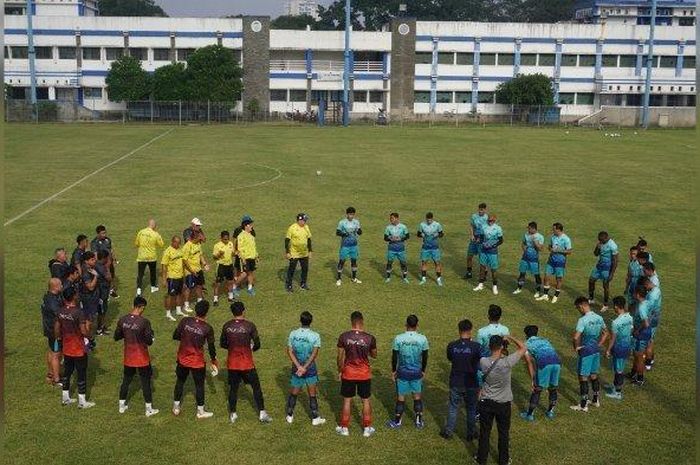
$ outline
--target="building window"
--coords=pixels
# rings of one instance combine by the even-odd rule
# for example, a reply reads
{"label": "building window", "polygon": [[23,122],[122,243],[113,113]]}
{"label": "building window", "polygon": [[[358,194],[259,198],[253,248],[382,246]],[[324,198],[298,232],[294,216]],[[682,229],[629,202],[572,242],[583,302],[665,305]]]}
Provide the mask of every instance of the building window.
{"label": "building window", "polygon": [[307,97],[307,93],[306,90],[301,90],[293,89],[289,91],[289,101],[292,102],[306,102]]}
{"label": "building window", "polygon": [[86,87],[84,88],[83,89],[83,95],[85,99],[102,99],[102,88],[96,87]]}
{"label": "building window", "polygon": [[53,47],[49,47],[42,46],[38,47],[35,47],[36,59],[53,59]]}
{"label": "building window", "polygon": [[485,65],[487,66],[496,64],[496,54],[488,53],[481,53],[480,56],[479,61],[480,65]]}
{"label": "building window", "polygon": [[454,64],[454,53],[452,52],[439,52],[438,55],[438,64],[450,64],[448,65]]}
{"label": "building window", "polygon": [[129,55],[141,61],[147,61],[148,59],[148,49],[146,48],[129,48]]}
{"label": "building window", "polygon": [[561,62],[561,66],[564,67],[575,67],[577,64],[577,55],[562,55]]}
{"label": "building window", "polygon": [[594,67],[595,65],[595,55],[579,55],[579,62],[578,66],[581,67]]}
{"label": "building window", "polygon": [[576,104],[579,105],[592,105],[594,102],[594,94],[592,93],[577,93],[576,96]]}
{"label": "building window", "polygon": [[695,19],[693,18],[679,18],[679,26],[694,26],[695,24]]}
{"label": "building window", "polygon": [[166,48],[154,48],[153,51],[154,57],[154,61],[170,61],[170,49]]}
{"label": "building window", "polygon": [[538,61],[539,66],[554,66],[555,64],[555,55],[553,54],[539,54],[539,63]]}
{"label": "building window", "polygon": [[641,100],[642,96],[639,94],[627,94],[626,97],[626,106],[641,106]]}
{"label": "building window", "polygon": [[683,68],[686,69],[695,69],[696,67],[696,57],[694,56],[684,56],[683,59]]}
{"label": "building window", "polygon": [[369,91],[369,102],[372,103],[383,103],[383,92],[381,91]]}
{"label": "building window", "polygon": [[637,59],[636,55],[620,55],[619,66],[619,67],[624,68],[635,68]]}
{"label": "building window", "polygon": [[430,91],[415,91],[414,94],[414,102],[417,103],[430,103]]}
{"label": "building window", "polygon": [[472,92],[466,91],[468,92],[456,92],[455,95],[455,103],[462,104],[472,103],[471,102],[472,96]]}
{"label": "building window", "polygon": [[575,93],[560,93],[559,96],[559,104],[564,105],[571,105],[575,103]]}
{"label": "building window", "polygon": [[83,60],[90,60],[97,61],[101,60],[101,56],[100,49],[99,47],[86,47],[82,48],[82,54]]}
{"label": "building window", "polygon": [[366,103],[367,101],[367,91],[361,90],[359,91],[354,91],[353,94],[353,101],[355,102]]}
{"label": "building window", "polygon": [[452,92],[440,91],[441,92],[436,92],[436,103],[452,103]]}
{"label": "building window", "polygon": [[195,49],[193,48],[185,48],[181,49],[177,49],[177,61],[186,61],[191,54],[194,53]]}
{"label": "building window", "polygon": [[456,53],[456,61],[457,65],[473,65],[474,54],[472,53]]}
{"label": "building window", "polygon": [[520,65],[523,66],[536,66],[537,64],[537,54],[521,54],[520,61]]}
{"label": "building window", "polygon": [[418,64],[432,64],[432,53],[430,52],[417,52],[415,55],[415,63]]}
{"label": "building window", "polygon": [[493,92],[479,92],[477,97],[478,101],[478,103],[494,103],[494,97],[495,93]]}
{"label": "building window", "polygon": [[663,68],[675,68],[676,66],[677,61],[677,57],[675,56],[661,56],[660,59],[660,67]]}
{"label": "building window", "polygon": [[499,53],[498,56],[498,65],[501,66],[513,66],[514,64],[514,54],[504,53]]}
{"label": "building window", "polygon": [[602,67],[617,67],[618,55],[603,55],[602,58]]}
{"label": "building window", "polygon": [[24,46],[11,46],[11,55],[13,59],[27,59],[28,57],[28,47]]}
{"label": "building window", "polygon": [[270,92],[270,101],[277,102],[286,102],[287,100],[287,90],[285,89],[271,89]]}
{"label": "building window", "polygon": [[59,59],[76,59],[76,48],[74,47],[58,47]]}
{"label": "building window", "polygon": [[124,48],[119,48],[112,47],[104,49],[106,50],[106,58],[108,61],[112,61],[117,60],[122,57],[124,53]]}

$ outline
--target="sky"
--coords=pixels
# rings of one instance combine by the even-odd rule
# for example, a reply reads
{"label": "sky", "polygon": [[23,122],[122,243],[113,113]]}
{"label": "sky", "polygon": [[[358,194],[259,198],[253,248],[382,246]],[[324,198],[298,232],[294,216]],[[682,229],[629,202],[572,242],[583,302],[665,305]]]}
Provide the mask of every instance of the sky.
{"label": "sky", "polygon": [[[176,0],[155,0],[166,12],[169,16],[204,17],[216,17],[228,15],[242,14],[251,15],[268,15],[274,18],[283,13],[286,4],[286,0]],[[332,0],[318,0],[320,4],[329,4]]]}

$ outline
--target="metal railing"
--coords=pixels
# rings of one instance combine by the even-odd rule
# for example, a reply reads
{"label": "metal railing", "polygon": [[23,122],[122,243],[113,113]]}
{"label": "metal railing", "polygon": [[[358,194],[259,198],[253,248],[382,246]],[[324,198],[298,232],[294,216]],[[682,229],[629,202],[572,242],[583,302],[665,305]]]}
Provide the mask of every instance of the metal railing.
{"label": "metal railing", "polygon": [[[270,60],[270,71],[306,71],[306,60]],[[316,72],[336,71],[341,72],[344,70],[344,62],[341,60],[312,60],[312,70]],[[353,68],[353,72],[383,72],[383,63],[380,61],[354,61]]]}

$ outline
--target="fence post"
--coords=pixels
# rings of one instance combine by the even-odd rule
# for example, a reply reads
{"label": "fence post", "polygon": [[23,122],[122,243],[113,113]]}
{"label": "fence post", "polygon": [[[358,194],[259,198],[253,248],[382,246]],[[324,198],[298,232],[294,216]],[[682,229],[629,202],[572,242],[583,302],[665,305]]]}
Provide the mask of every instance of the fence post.
{"label": "fence post", "polygon": [[153,123],[154,121],[154,103],[152,99],[150,101],[150,122]]}
{"label": "fence post", "polygon": [[210,117],[210,102],[211,101],[207,100],[207,123],[210,124],[211,124]]}
{"label": "fence post", "polygon": [[511,104],[510,115],[510,125],[512,128],[513,124],[513,118],[514,108],[514,104]]}
{"label": "fence post", "polygon": [[178,101],[178,106],[179,110],[178,115],[179,120],[179,125],[182,125],[182,100]]}
{"label": "fence post", "polygon": [[537,122],[537,126],[540,127],[541,111],[541,105],[538,105],[538,113]]}
{"label": "fence post", "polygon": [[122,112],[122,121],[124,125],[126,121],[126,114],[128,106],[128,101],[125,101],[125,106]]}

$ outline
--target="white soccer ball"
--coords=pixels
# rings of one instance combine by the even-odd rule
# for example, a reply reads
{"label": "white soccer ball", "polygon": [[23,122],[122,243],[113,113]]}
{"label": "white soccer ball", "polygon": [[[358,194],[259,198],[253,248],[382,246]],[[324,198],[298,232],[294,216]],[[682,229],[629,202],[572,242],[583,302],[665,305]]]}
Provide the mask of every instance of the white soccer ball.
{"label": "white soccer ball", "polygon": [[317,170],[316,173],[317,176],[321,176],[322,175],[322,171],[321,170]]}
{"label": "white soccer ball", "polygon": [[607,133],[605,133],[605,137],[608,137],[610,135]]}
{"label": "white soccer ball", "polygon": [[565,134],[569,134],[569,133],[568,129],[566,132],[565,130]]}

